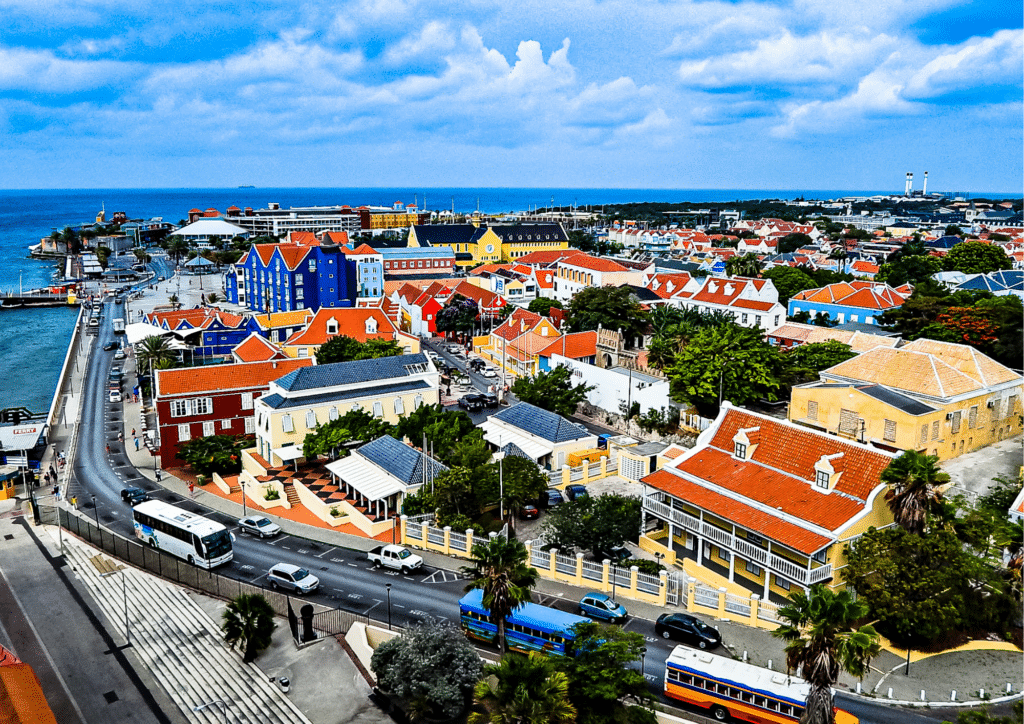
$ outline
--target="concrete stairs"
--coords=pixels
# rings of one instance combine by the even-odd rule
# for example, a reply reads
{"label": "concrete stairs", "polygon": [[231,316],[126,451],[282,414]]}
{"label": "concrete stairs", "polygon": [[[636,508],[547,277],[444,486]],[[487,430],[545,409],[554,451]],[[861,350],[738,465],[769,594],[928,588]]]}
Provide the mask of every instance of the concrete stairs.
{"label": "concrete stairs", "polygon": [[[116,639],[124,635],[125,606],[124,595],[126,590],[131,643],[135,651],[189,722],[196,724],[218,724],[226,720],[221,707],[215,703],[199,713],[194,708],[215,700],[222,700],[227,706],[227,721],[243,724],[310,724],[308,720],[256,665],[242,663],[241,651],[233,651],[224,644],[219,626],[183,590],[147,573],[112,559],[74,538],[64,537],[68,561],[91,591],[108,621]],[[123,566],[124,584],[120,573],[103,577],[90,559],[99,554],[110,564]],[[276,636],[287,635],[287,628],[279,625]]]}
{"label": "concrete stairs", "polygon": [[293,483],[289,482],[285,482],[283,487],[288,501],[292,508],[301,505],[301,501]]}

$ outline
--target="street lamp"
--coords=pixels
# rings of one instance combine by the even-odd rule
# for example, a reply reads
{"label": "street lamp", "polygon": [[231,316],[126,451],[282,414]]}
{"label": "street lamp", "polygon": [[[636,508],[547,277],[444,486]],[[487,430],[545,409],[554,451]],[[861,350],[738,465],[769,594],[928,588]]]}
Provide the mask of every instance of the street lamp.
{"label": "street lamp", "polygon": [[640,652],[641,656],[641,673],[645,678],[645,657],[647,652],[647,648],[643,647]]}
{"label": "street lamp", "polygon": [[217,699],[192,708],[195,713],[203,711],[216,703],[221,708],[224,724],[228,724],[227,705],[224,701]]}
{"label": "street lamp", "polygon": [[106,578],[115,574],[116,573],[120,573],[122,578],[122,584],[125,622],[126,640],[130,645],[130,632],[128,606],[126,587],[126,577],[124,567],[118,567],[117,569],[108,573],[101,574],[101,578]]}
{"label": "street lamp", "polygon": [[387,598],[388,616],[388,627],[389,631],[392,630],[392,620],[391,597],[391,592],[392,584],[387,582],[386,587]]}
{"label": "street lamp", "polygon": [[98,507],[96,502],[97,500],[96,495],[91,495],[92,502],[93,504],[96,523],[98,529],[100,528],[100,524],[98,514]]}
{"label": "street lamp", "polygon": [[247,513],[246,501],[245,480],[240,477],[239,479],[241,490],[242,496],[243,514],[243,518],[246,517]]}

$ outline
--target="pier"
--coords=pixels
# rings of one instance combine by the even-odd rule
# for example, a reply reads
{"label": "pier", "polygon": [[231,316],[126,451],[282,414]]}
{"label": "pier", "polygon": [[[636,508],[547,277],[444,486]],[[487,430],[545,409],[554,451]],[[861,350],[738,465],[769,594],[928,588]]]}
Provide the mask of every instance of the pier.
{"label": "pier", "polygon": [[0,294],[0,309],[43,307],[76,306],[80,304],[74,294],[48,294]]}

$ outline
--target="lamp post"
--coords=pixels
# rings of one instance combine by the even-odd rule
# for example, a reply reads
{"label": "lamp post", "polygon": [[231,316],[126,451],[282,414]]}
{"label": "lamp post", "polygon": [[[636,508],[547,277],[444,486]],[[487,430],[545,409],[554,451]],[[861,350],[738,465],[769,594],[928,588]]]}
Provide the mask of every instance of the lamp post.
{"label": "lamp post", "polygon": [[243,514],[243,519],[247,514],[246,499],[245,482],[243,479],[239,478],[241,489],[242,496]]}
{"label": "lamp post", "polygon": [[217,699],[192,708],[194,712],[198,713],[205,710],[215,704],[221,708],[224,724],[228,724],[227,705],[223,700]]}
{"label": "lamp post", "polygon": [[93,504],[96,523],[98,529],[100,528],[100,524],[99,520],[98,513],[97,499],[95,495],[91,495],[92,502]]}
{"label": "lamp post", "polygon": [[387,598],[388,616],[388,627],[389,631],[392,630],[392,620],[391,597],[391,592],[392,584],[387,582],[386,587]]}
{"label": "lamp post", "polygon": [[647,648],[643,647],[640,652],[641,656],[641,673],[644,678],[645,676],[645,657],[647,652]]}

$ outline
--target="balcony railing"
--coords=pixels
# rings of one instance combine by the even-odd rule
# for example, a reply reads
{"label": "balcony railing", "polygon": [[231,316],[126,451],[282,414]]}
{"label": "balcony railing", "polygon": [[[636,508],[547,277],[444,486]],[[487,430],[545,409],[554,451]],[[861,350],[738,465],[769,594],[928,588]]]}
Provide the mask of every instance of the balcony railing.
{"label": "balcony railing", "polygon": [[776,555],[733,534],[663,502],[648,497],[643,499],[643,509],[661,520],[665,520],[704,537],[750,561],[757,562],[771,571],[804,586],[823,581],[832,577],[832,564],[823,564],[810,568]]}

